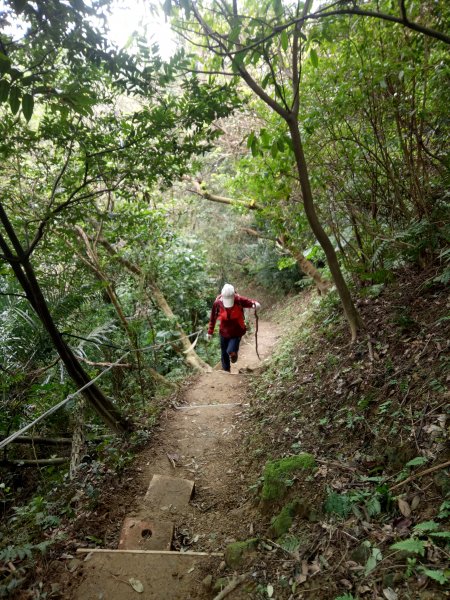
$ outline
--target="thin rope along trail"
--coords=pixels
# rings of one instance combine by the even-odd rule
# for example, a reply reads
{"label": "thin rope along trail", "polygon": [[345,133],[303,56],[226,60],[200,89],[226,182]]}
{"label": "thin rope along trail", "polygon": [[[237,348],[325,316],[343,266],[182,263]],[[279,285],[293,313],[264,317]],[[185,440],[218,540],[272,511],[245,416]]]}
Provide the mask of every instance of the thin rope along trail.
{"label": "thin rope along trail", "polygon": [[[56,405],[46,411],[29,424],[12,434],[0,442],[0,449],[1,449],[8,445],[18,437],[27,431],[48,416],[54,413],[76,397],[86,389],[92,385],[115,366],[117,365],[129,354],[137,351],[133,349],[130,349],[117,360],[101,372],[97,376],[75,392],[69,395]],[[164,346],[172,344],[173,340],[169,342],[147,346],[139,350],[139,351],[143,352],[160,348]],[[198,338],[203,329],[199,330],[186,336],[189,338],[196,336]]]}

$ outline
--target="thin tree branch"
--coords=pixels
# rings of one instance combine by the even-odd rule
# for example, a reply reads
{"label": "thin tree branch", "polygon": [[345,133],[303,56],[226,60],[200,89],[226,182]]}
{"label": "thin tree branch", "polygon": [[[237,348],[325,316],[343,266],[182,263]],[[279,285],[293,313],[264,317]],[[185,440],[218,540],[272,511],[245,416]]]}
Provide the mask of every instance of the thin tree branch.
{"label": "thin tree branch", "polygon": [[308,20],[317,20],[334,16],[346,15],[350,15],[375,18],[402,25],[407,28],[444,42],[450,45],[450,36],[430,28],[421,25],[404,18],[379,12],[361,9],[357,7],[331,10],[325,7],[320,11],[308,14],[297,19],[294,19],[282,25],[274,27],[272,32],[250,44],[241,47],[233,51],[226,49],[222,52],[215,52],[221,56],[232,57],[241,53],[246,52],[274,38],[284,30],[288,29],[296,24],[302,24]]}

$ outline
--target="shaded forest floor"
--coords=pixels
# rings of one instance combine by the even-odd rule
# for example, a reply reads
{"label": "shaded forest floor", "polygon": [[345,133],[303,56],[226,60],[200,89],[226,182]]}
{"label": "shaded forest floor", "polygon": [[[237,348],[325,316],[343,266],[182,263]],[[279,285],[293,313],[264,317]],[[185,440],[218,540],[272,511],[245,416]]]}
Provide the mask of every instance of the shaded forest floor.
{"label": "shaded forest floor", "polygon": [[[165,409],[149,444],[132,464],[123,469],[120,476],[98,464],[85,465],[70,505],[73,512],[58,529],[66,538],[52,549],[50,560],[38,562],[33,593],[21,596],[39,598],[38,588],[50,598],[68,598],[82,577],[82,562],[73,554],[77,546],[116,547],[124,515],[139,511],[140,501],[149,482],[150,471],[175,471],[198,482],[191,508],[177,524],[174,550],[225,551],[226,563],[215,561],[197,573],[190,598],[212,598],[238,574],[247,574],[247,580],[227,596],[230,600],[268,598],[321,600],[384,599],[391,600],[448,598],[449,571],[448,522],[450,507],[448,465],[426,474],[426,470],[449,462],[448,391],[448,293],[441,287],[428,286],[429,275],[403,271],[391,285],[370,287],[358,305],[368,329],[355,345],[350,345],[348,331],[333,292],[320,302],[313,291],[283,301],[264,317],[282,334],[273,354],[257,371],[230,376],[217,372],[219,378],[229,378],[219,395],[247,404],[229,414],[227,424],[220,422],[215,448],[202,447],[200,460],[195,459],[195,447],[202,435],[198,414],[189,416],[192,456],[176,447],[180,419],[188,416],[174,406],[215,401],[216,391],[204,377],[190,381],[188,388]],[[314,456],[315,468],[278,462],[281,458],[306,454]],[[245,345],[238,367],[245,367],[245,353],[255,354],[253,346]],[[391,547],[397,541],[406,544],[399,549]],[[270,345],[261,338],[266,354]]]}

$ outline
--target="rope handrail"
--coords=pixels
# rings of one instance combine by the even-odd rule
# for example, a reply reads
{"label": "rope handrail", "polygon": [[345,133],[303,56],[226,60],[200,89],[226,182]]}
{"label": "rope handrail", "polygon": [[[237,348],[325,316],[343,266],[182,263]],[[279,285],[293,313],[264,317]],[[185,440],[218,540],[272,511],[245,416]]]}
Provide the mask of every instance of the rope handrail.
{"label": "rope handrail", "polygon": [[[45,418],[58,410],[93,384],[105,374],[118,364],[129,354],[136,350],[130,349],[117,360],[82,387],[70,394],[60,402],[46,411],[29,424],[0,441],[0,450],[8,445],[18,437],[27,431]],[[140,351],[147,351],[151,349],[159,348],[166,345],[172,344],[174,340],[157,345],[151,345],[140,349]],[[199,330],[186,336],[188,338],[199,336],[203,329]]]}

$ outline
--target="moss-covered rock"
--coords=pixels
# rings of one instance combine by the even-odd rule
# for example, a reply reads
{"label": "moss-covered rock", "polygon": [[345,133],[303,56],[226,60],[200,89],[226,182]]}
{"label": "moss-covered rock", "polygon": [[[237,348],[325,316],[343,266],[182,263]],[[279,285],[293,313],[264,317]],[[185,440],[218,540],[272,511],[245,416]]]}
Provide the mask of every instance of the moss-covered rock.
{"label": "moss-covered rock", "polygon": [[225,551],[225,561],[227,565],[232,568],[236,568],[242,564],[245,557],[252,553],[256,550],[258,542],[259,542],[258,538],[253,538],[248,540],[240,542],[235,542],[228,545]]}
{"label": "moss-covered rock", "polygon": [[291,478],[293,474],[303,470],[312,470],[316,465],[314,457],[306,452],[298,455],[267,462],[263,472],[263,477],[264,481],[261,493],[261,499],[265,502],[275,501],[281,499],[285,494]]}
{"label": "moss-covered rock", "polygon": [[304,517],[308,515],[309,511],[308,505],[300,500],[297,499],[283,507],[279,514],[272,518],[271,523],[271,533],[278,538],[288,532],[292,524],[294,517],[299,515]]}
{"label": "moss-covered rock", "polygon": [[292,502],[285,506],[278,515],[272,518],[271,523],[271,530],[277,538],[288,532],[288,531],[292,525],[295,514],[295,508],[296,502]]}

